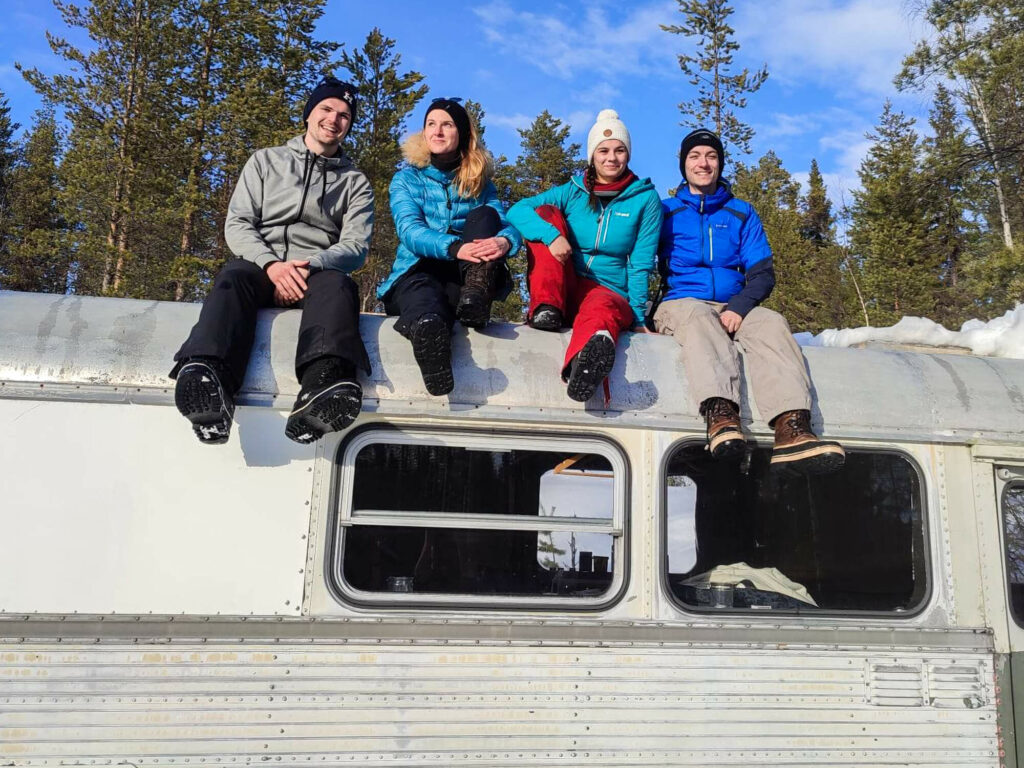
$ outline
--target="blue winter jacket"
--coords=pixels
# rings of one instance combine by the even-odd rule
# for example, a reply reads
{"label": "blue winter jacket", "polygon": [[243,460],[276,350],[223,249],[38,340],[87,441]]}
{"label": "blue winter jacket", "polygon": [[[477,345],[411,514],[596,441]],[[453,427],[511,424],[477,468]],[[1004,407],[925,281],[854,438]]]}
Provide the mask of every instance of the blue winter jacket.
{"label": "blue winter jacket", "polygon": [[552,205],[560,209],[567,221],[570,231],[568,239],[573,250],[573,263],[577,274],[590,279],[622,295],[629,301],[637,324],[643,324],[648,294],[649,278],[654,269],[661,221],[661,205],[657,194],[649,179],[636,179],[617,196],[595,210],[590,207],[589,196],[581,175],[566,183],[516,203],[509,210],[509,219],[525,239],[550,245],[559,234],[556,228],[535,213],[535,209],[543,205]]}
{"label": "blue winter jacket", "polygon": [[429,152],[424,159],[421,153],[413,155],[406,153],[411,162],[423,162],[423,165],[409,165],[395,174],[390,185],[390,206],[399,241],[396,258],[390,275],[377,291],[378,298],[382,298],[401,276],[407,272],[422,258],[450,260],[449,246],[458,241],[462,230],[469,211],[481,205],[489,205],[499,213],[504,228],[497,235],[507,239],[511,246],[509,253],[514,254],[521,246],[522,240],[517,230],[509,225],[493,184],[489,180],[478,198],[459,197],[453,183],[455,172],[443,172],[429,164]]}
{"label": "blue winter jacket", "polygon": [[733,197],[728,181],[720,180],[717,190],[710,195],[693,194],[684,179],[680,184],[674,197],[662,201],[664,215],[658,254],[658,268],[666,282],[665,300],[689,297],[726,303],[729,310],[743,316],[769,296],[775,283],[771,250],[758,215],[750,204]]}

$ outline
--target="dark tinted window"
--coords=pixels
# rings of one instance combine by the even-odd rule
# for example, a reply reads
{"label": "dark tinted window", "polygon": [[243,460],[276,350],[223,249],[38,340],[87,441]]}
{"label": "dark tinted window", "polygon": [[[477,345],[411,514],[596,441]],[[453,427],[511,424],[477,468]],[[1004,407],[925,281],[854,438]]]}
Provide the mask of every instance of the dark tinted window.
{"label": "dark tinted window", "polygon": [[[757,448],[744,464],[713,461],[702,444],[677,447],[669,461],[666,485],[668,583],[673,594],[690,608],[723,607],[799,611],[907,611],[921,604],[927,592],[921,481],[911,462],[894,453],[850,451],[845,468],[836,474],[816,477],[796,476],[770,469],[770,450]],[[710,588],[709,581],[735,584],[732,590]],[[709,579],[707,573],[724,566],[734,566],[726,572]]]}
{"label": "dark tinted window", "polygon": [[593,452],[524,449],[514,440],[491,439],[484,445],[423,444],[414,442],[387,442],[387,432],[355,448],[351,458],[351,485],[341,493],[351,499],[340,540],[341,575],[345,584],[359,592],[514,597],[598,597],[607,594],[617,569],[615,540],[621,532],[622,490],[610,457]]}
{"label": "dark tinted window", "polygon": [[1006,486],[1002,495],[1002,512],[1007,563],[1007,574],[1011,611],[1017,624],[1024,627],[1024,483],[1013,483]]}

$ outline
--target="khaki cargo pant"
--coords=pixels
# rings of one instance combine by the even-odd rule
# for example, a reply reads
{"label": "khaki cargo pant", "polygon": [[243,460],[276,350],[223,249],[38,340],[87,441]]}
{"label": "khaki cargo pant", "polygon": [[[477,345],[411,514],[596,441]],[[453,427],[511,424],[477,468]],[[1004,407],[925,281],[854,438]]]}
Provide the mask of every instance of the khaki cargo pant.
{"label": "khaki cargo pant", "polygon": [[[739,356],[735,345],[719,321],[719,314],[727,306],[722,303],[685,298],[661,302],[654,316],[654,326],[659,333],[673,336],[682,347],[682,358],[691,391],[698,405],[708,398],[721,397],[740,404]],[[735,341],[742,346],[754,396],[760,415],[769,423],[782,412],[811,408],[810,381],[803,356],[786,321],[780,314],[762,307],[756,307],[747,314],[735,336]]]}

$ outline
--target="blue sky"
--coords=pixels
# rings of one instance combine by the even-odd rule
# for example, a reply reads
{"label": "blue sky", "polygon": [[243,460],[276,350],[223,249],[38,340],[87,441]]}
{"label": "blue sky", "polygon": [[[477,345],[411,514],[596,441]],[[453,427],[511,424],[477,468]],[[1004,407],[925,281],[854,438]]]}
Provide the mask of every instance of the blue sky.
{"label": "blue sky", "polygon": [[[652,178],[661,193],[678,183],[677,145],[684,134],[678,104],[693,97],[693,90],[680,71],[675,57],[694,44],[687,38],[661,31],[658,25],[683,23],[675,0],[552,2],[499,0],[412,2],[405,0],[330,0],[319,27],[320,36],[357,48],[375,25],[396,42],[404,70],[413,68],[425,74],[431,97],[459,95],[484,104],[487,143],[495,154],[518,155],[518,128],[525,127],[545,108],[571,125],[573,140],[585,144],[586,133],[600,108],[614,107],[630,129],[633,146],[632,169]],[[742,115],[756,130],[750,163],[772,148],[795,177],[804,181],[812,157],[817,159],[835,200],[857,185],[856,169],[869,144],[863,136],[876,123],[886,97],[918,121],[919,131],[927,129],[928,94],[897,94],[891,82],[903,58],[925,31],[897,0],[736,0],[730,20],[742,49],[736,54],[739,67],[767,65],[770,77]],[[9,100],[14,119],[27,128],[40,101],[13,66],[15,62],[53,74],[65,66],[48,48],[46,30],[86,46],[87,39],[64,28],[58,12],[45,0],[0,0],[5,23],[0,28],[0,88]],[[412,122],[419,127],[422,114],[417,110]]]}

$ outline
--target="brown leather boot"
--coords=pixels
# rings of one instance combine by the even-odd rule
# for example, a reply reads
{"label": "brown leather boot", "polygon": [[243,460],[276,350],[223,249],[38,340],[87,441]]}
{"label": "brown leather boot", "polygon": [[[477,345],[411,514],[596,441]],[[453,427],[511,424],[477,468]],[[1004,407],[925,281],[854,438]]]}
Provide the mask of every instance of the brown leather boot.
{"label": "brown leather boot", "polygon": [[845,451],[838,443],[819,439],[812,431],[810,425],[810,412],[806,410],[794,410],[781,413],[774,421],[775,439],[771,462],[773,467],[786,468],[806,474],[824,474],[836,471],[842,467],[845,461]]}
{"label": "brown leather boot", "polygon": [[701,404],[700,412],[705,418],[707,426],[707,439],[712,456],[717,459],[736,459],[743,455],[745,448],[745,440],[740,427],[740,420],[737,406],[726,398],[709,398]]}
{"label": "brown leather boot", "polygon": [[466,270],[456,311],[458,319],[463,326],[473,328],[482,328],[488,323],[497,280],[500,263],[492,261],[471,264]]}

